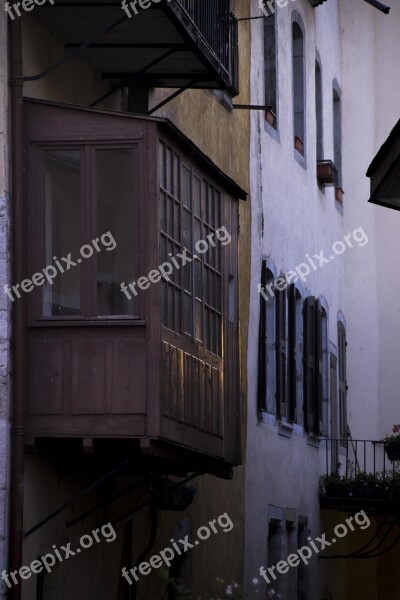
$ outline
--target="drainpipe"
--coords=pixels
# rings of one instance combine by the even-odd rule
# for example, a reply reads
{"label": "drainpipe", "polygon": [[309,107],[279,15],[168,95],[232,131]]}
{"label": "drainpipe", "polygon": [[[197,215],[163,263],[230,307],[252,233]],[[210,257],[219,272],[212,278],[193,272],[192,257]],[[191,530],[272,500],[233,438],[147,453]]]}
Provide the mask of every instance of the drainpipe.
{"label": "drainpipe", "polygon": [[[9,556],[9,571],[14,571],[22,567],[23,507],[24,467],[24,440],[25,360],[25,302],[23,296],[13,303],[12,323],[13,327],[12,336],[12,365],[13,375],[12,379],[11,454],[10,499]],[[25,229],[23,199],[23,179],[24,175],[23,162],[23,98],[21,18],[9,20],[10,98],[11,120],[11,165],[12,179],[11,183],[12,229],[12,283],[14,284],[23,280],[25,272]],[[9,591],[9,597],[13,600],[21,600],[21,585],[15,585]]]}

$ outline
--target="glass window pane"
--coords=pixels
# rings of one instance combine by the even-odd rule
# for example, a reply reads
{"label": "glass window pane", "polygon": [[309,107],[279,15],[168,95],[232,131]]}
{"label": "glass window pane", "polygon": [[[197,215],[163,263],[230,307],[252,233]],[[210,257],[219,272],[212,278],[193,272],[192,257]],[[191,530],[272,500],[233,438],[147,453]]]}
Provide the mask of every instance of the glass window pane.
{"label": "glass window pane", "polygon": [[201,222],[196,218],[195,220],[194,218],[193,228],[194,226],[193,237],[193,248],[197,242],[197,241],[201,240]]}
{"label": "glass window pane", "polygon": [[182,201],[184,206],[189,210],[191,210],[192,200],[191,195],[192,197],[191,190],[191,172],[187,167],[183,166],[182,175]]}
{"label": "glass window pane", "polygon": [[193,335],[193,304],[192,295],[184,294],[183,318],[184,333],[188,335]]}
{"label": "glass window pane", "polygon": [[210,311],[206,306],[204,309],[204,343],[205,347],[209,349],[210,347]]}
{"label": "glass window pane", "polygon": [[161,281],[161,322],[163,326],[167,327],[168,325],[167,299],[167,284],[166,282],[163,278]]}
{"label": "glass window pane", "polygon": [[173,165],[172,156],[172,152],[167,146],[166,153],[166,188],[168,192],[172,194],[172,173]]}
{"label": "glass window pane", "polygon": [[182,323],[181,314],[181,291],[175,288],[175,303],[174,308],[175,318],[174,327],[174,331],[178,333],[181,333],[181,321]]}
{"label": "glass window pane", "polygon": [[221,201],[220,194],[219,192],[215,190],[215,207],[214,205],[215,211],[214,226],[217,230],[221,225],[222,224],[221,217]]}
{"label": "glass window pane", "polygon": [[207,186],[209,187],[208,197],[209,201],[208,210],[208,221],[210,225],[210,226],[215,227],[215,221],[214,216],[215,218],[214,211],[214,190],[211,186]]}
{"label": "glass window pane", "polygon": [[179,198],[180,197],[179,190],[179,183],[180,185],[179,176],[179,158],[175,153],[174,156],[174,194],[175,198]]}
{"label": "glass window pane", "polygon": [[173,237],[173,201],[171,197],[167,196],[166,199],[166,208],[167,224],[166,231],[169,236]]}
{"label": "glass window pane", "polygon": [[174,235],[175,241],[176,241],[180,242],[181,238],[181,231],[180,229],[181,225],[180,221],[181,219],[180,210],[181,206],[180,203],[174,202]]}
{"label": "glass window pane", "polygon": [[160,184],[165,190],[165,146],[164,144],[160,142],[159,156],[160,172]]}
{"label": "glass window pane", "polygon": [[174,317],[175,313],[174,304],[174,288],[172,285],[168,285],[168,290],[167,294],[168,298],[167,302],[168,320],[168,328],[172,329],[173,331],[174,327]]}
{"label": "glass window pane", "polygon": [[194,265],[194,277],[195,291],[195,295],[196,297],[201,299],[202,297],[202,264],[199,260],[195,260]]}
{"label": "glass window pane", "polygon": [[195,338],[200,341],[202,341],[203,337],[202,330],[202,303],[196,300],[195,303]]}
{"label": "glass window pane", "polygon": [[166,232],[167,221],[166,208],[166,197],[165,193],[161,192],[160,195],[160,229],[165,232]]}
{"label": "glass window pane", "polygon": [[221,342],[222,332],[221,323],[221,319],[220,315],[216,315],[217,333],[216,348],[216,352],[220,357],[221,355],[221,349],[222,351]]}
{"label": "glass window pane", "polygon": [[193,182],[193,209],[194,213],[197,217],[201,217],[201,181],[195,176],[194,175]]}
{"label": "glass window pane", "polygon": [[97,233],[101,240],[97,254],[97,315],[134,315],[134,303],[121,290],[121,282],[128,284],[134,280],[134,153],[133,149],[109,149],[96,151],[96,189],[97,211]]}
{"label": "glass window pane", "polygon": [[[44,152],[45,196],[45,266],[54,266],[54,260],[58,259],[63,264],[60,259],[71,254],[73,262],[80,256],[81,240],[81,150],[55,150]],[[81,276],[80,265],[76,265],[68,270],[57,274],[51,286],[47,281],[43,287],[43,316],[56,316],[77,315],[81,314]]]}
{"label": "glass window pane", "polygon": [[192,291],[192,275],[191,277],[192,269],[192,263],[188,263],[190,264],[186,264],[183,268],[183,273],[184,289],[189,292],[191,293]]}
{"label": "glass window pane", "polygon": [[191,231],[191,213],[185,209],[184,208],[183,215],[183,237],[182,242],[184,247],[190,252],[191,252],[191,244],[192,240]]}

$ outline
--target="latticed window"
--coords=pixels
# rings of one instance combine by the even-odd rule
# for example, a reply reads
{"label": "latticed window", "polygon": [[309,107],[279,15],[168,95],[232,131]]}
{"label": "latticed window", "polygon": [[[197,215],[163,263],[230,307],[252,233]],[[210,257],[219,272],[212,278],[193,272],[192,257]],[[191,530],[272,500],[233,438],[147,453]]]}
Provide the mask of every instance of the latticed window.
{"label": "latticed window", "polygon": [[222,212],[221,193],[188,164],[171,148],[160,141],[160,259],[163,264],[169,262],[173,272],[162,280],[162,324],[179,334],[186,335],[204,344],[205,348],[217,355],[221,355],[222,321],[222,273],[223,247],[217,233],[223,223]]}

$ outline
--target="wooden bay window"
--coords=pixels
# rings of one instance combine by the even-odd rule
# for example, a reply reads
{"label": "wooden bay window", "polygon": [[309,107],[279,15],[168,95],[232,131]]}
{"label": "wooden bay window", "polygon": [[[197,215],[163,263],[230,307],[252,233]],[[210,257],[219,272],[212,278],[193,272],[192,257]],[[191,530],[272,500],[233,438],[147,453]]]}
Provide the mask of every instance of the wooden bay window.
{"label": "wooden bay window", "polygon": [[[238,345],[238,199],[246,194],[168,121],[29,100],[25,101],[26,112],[28,274],[41,273],[49,264],[58,268],[55,278],[33,288],[27,302],[28,390],[27,426],[30,437],[135,438],[159,453],[165,444],[230,464],[241,462]],[[170,274],[151,283],[150,273],[168,261],[172,266]],[[62,272],[56,264],[65,265],[64,257],[75,264]]]}

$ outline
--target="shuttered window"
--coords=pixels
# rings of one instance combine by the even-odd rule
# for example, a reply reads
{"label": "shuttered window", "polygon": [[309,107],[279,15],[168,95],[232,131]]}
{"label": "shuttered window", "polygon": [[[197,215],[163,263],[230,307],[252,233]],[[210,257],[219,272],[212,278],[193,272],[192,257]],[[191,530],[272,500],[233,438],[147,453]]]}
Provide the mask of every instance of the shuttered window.
{"label": "shuttered window", "polygon": [[277,415],[280,417],[287,417],[287,383],[286,379],[287,371],[287,345],[286,322],[286,307],[287,301],[286,290],[280,291],[276,289],[276,371],[277,375],[276,379],[277,383],[276,387]]}
{"label": "shuttered window", "polygon": [[339,365],[339,432],[341,438],[347,438],[347,392],[346,369],[346,333],[343,325],[340,321],[338,324],[338,343]]}
{"label": "shuttered window", "polygon": [[[259,333],[258,362],[258,410],[261,412],[266,410],[266,401],[267,393],[266,382],[267,360],[267,328],[266,301],[264,296],[260,293],[260,310]],[[267,272],[266,261],[262,261],[261,278],[261,285],[264,290],[267,280]]]}
{"label": "shuttered window", "polygon": [[306,297],[304,309],[304,386],[305,412],[305,422],[308,431],[318,434],[322,434],[323,430],[322,416],[323,376],[322,333],[322,311],[320,301],[314,297]]}
{"label": "shuttered window", "polygon": [[297,292],[294,284],[290,284],[288,288],[288,415],[288,419],[292,422],[296,422],[297,396],[297,366],[298,358],[297,353],[298,347],[297,336],[298,338],[297,317]]}

